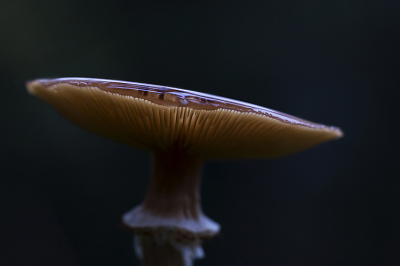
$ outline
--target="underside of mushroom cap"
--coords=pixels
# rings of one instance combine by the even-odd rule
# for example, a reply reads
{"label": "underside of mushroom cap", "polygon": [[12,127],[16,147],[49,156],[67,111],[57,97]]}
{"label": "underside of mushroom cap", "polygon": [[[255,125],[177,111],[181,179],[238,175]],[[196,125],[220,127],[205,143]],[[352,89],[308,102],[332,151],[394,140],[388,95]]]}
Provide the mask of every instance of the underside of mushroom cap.
{"label": "underside of mushroom cap", "polygon": [[[41,80],[28,83],[28,90],[49,103],[61,114],[74,123],[92,132],[141,149],[166,152],[176,150],[182,150],[189,154],[197,155],[206,158],[262,158],[282,156],[303,150],[329,140],[343,136],[340,129],[317,124],[300,119],[269,109],[229,99],[211,95],[199,93],[196,101],[187,96],[183,98],[179,98],[175,88],[169,92],[166,88],[162,93],[163,98],[151,96],[160,92],[159,86],[144,84],[148,87],[155,86],[155,90],[143,92],[137,89],[134,94],[131,90],[121,89],[117,81],[114,89],[104,88],[100,80],[96,86],[96,79],[90,79],[91,83],[77,83],[76,78],[55,80]],[[215,105],[218,99],[224,104]],[[196,95],[196,93],[182,90]]]}

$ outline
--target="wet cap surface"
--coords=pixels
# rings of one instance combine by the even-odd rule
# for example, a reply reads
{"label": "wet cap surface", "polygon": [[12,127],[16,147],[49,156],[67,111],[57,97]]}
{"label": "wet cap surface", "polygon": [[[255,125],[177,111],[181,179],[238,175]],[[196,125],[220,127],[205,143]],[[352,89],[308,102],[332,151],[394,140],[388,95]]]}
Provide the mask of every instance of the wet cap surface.
{"label": "wet cap surface", "polygon": [[342,132],[338,128],[325,126],[294,117],[274,110],[243,102],[213,95],[175,88],[132,82],[85,78],[61,78],[59,79],[45,79],[29,82],[27,86],[30,92],[46,101],[60,113],[72,122],[92,132],[141,149],[165,151],[181,150],[191,154],[196,154],[203,157],[220,158],[252,158],[277,157],[300,151],[326,141],[342,137]]}

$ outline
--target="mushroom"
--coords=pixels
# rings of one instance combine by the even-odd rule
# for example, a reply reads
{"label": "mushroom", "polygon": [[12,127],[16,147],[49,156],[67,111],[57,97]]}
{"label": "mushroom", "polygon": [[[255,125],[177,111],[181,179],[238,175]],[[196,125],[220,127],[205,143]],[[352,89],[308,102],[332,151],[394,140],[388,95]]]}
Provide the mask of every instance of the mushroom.
{"label": "mushroom", "polygon": [[201,245],[202,241],[215,235],[220,231],[220,225],[206,216],[201,209],[199,188],[202,166],[206,159],[253,158],[269,158],[278,157],[301,151],[326,141],[341,137],[343,132],[338,128],[321,125],[270,109],[239,101],[213,95],[169,87],[132,82],[86,78],[60,78],[58,79],[40,79],[26,83],[28,91],[47,102],[62,115],[72,122],[92,132],[137,148],[149,151],[153,154],[153,166],[150,185],[143,203],[123,215],[122,220],[125,225],[135,231],[134,245],[136,253],[144,265],[192,265],[194,259],[204,257]]}

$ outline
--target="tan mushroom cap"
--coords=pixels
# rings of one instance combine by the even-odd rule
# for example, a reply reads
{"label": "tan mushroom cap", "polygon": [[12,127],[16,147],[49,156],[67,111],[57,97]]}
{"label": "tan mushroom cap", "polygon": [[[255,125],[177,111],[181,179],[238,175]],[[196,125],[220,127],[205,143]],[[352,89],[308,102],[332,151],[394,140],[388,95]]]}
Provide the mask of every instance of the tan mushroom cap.
{"label": "tan mushroom cap", "polygon": [[72,122],[92,132],[132,146],[137,148],[154,151],[169,151],[178,150],[208,158],[256,158],[279,157],[306,149],[326,141],[338,138],[343,135],[339,128],[321,125],[297,118],[277,111],[243,102],[208,94],[168,87],[131,82],[85,78],[62,78],[37,80],[27,83],[28,91],[46,101],[62,115]]}

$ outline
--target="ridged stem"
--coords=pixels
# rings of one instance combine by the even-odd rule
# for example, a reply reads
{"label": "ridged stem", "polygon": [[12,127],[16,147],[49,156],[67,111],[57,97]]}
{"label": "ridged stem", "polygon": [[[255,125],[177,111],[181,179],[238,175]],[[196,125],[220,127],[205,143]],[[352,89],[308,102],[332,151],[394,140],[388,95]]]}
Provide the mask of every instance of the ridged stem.
{"label": "ridged stem", "polygon": [[204,160],[196,156],[189,155],[183,152],[166,153],[162,152],[154,152],[153,170],[149,187],[144,202],[123,216],[124,224],[135,230],[135,250],[138,256],[142,260],[143,266],[193,266],[193,260],[204,256],[201,244],[203,239],[213,237],[219,230],[219,225],[204,215],[201,209],[199,191],[202,167]]}

